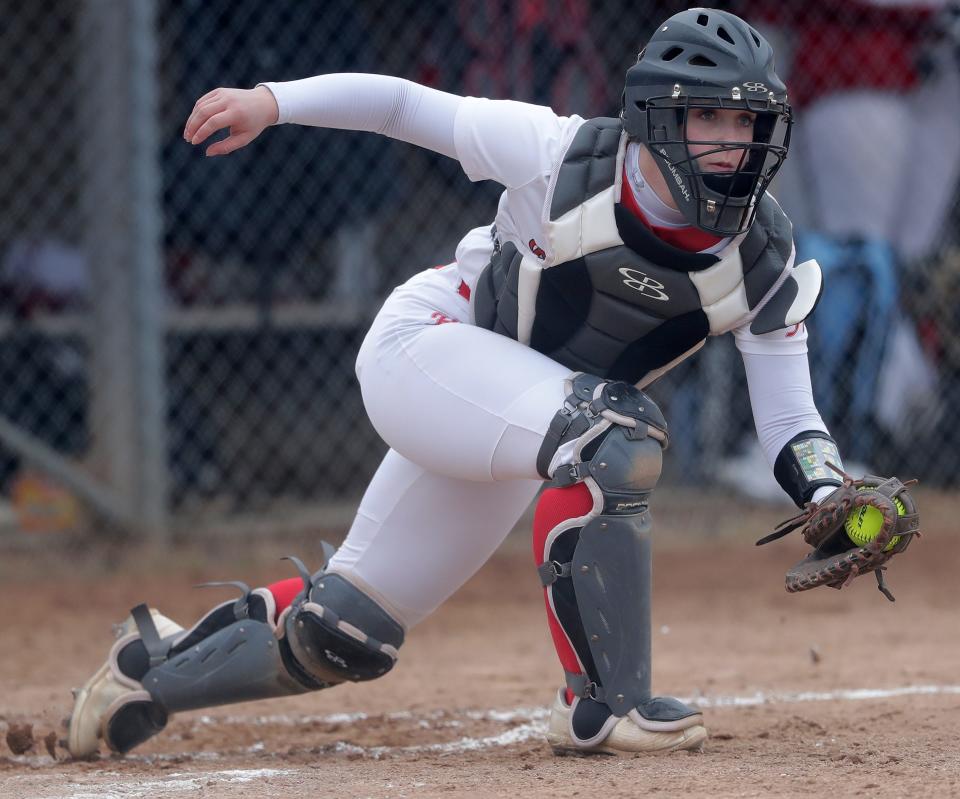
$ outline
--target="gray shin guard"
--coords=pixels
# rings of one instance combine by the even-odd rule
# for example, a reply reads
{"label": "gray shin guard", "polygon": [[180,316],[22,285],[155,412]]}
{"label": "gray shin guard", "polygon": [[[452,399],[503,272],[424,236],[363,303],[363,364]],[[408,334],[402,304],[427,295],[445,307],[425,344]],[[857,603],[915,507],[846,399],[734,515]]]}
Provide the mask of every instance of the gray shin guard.
{"label": "gray shin guard", "polygon": [[639,726],[653,730],[683,730],[699,712],[674,699],[651,697],[650,683],[651,639],[651,520],[647,503],[661,473],[662,453],[668,442],[665,420],[654,402],[636,387],[581,374],[571,377],[566,405],[554,420],[537,463],[543,474],[559,448],[573,441],[573,462],[555,467],[552,485],[561,487],[584,481],[594,499],[593,510],[584,518],[563,523],[548,535],[540,574],[557,617],[584,668],[585,675],[568,675],[568,687],[582,699],[574,711],[574,735],[585,742],[609,725],[608,716],[630,716]]}
{"label": "gray shin guard", "polygon": [[322,687],[288,669],[272,618],[272,597],[267,601],[264,589],[252,592],[243,585],[244,594],[238,600],[225,602],[212,609],[190,631],[165,639],[160,638],[146,605],[137,606],[132,612],[140,637],[118,654],[118,668],[127,676],[140,682],[143,690],[122,697],[117,706],[109,709],[104,724],[104,736],[111,749],[126,753],[163,729],[171,713],[237,702],[295,694]]}
{"label": "gray shin guard", "polygon": [[[325,686],[318,683],[304,684],[290,674],[283,660],[280,643],[271,624],[249,618],[234,621],[187,648],[179,647],[176,654],[165,655],[152,647],[145,636],[144,641],[151,656],[151,668],[144,676],[142,683],[153,699],[169,713],[300,693]],[[139,625],[141,636],[145,635],[145,625]]]}
{"label": "gray shin guard", "polygon": [[301,563],[292,557],[304,579],[304,590],[274,624],[272,608],[263,588],[251,593],[244,585],[244,595],[235,602],[226,602],[213,609],[189,632],[161,641],[146,605],[132,611],[140,634],[137,648],[117,659],[122,671],[141,683],[143,690],[126,695],[118,707],[110,709],[103,729],[109,747],[124,753],[161,731],[171,713],[245,701],[292,695],[328,687],[342,682],[372,679],[391,670],[404,636],[403,627],[369,597],[342,577],[321,572],[311,577]]}
{"label": "gray shin guard", "polygon": [[650,659],[651,653],[650,616],[651,545],[649,512],[626,516],[600,515],[582,528],[572,561],[571,576],[581,620],[596,668],[597,684],[590,692],[593,698],[606,703],[616,716],[622,716],[650,697],[651,685]]}
{"label": "gray shin guard", "polygon": [[603,513],[582,528],[572,562],[571,575],[582,625],[591,651],[596,677],[594,686],[583,685],[582,695],[607,705],[614,716],[630,715],[639,726],[652,730],[673,731],[688,726],[685,720],[698,716],[700,712],[671,697],[651,697],[651,586],[652,582],[651,521],[649,511],[626,516]]}

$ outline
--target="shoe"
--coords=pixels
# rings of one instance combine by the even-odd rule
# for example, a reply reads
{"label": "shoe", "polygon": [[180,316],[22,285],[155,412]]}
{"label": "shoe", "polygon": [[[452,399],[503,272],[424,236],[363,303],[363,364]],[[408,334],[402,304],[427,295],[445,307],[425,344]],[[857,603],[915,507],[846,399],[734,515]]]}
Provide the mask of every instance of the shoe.
{"label": "shoe", "polygon": [[[140,637],[132,616],[116,628],[117,640],[112,647],[106,661],[80,689],[74,691],[74,707],[68,721],[67,749],[74,758],[87,758],[98,752],[100,739],[104,738],[103,722],[114,714],[110,711],[118,700],[129,701],[133,694],[142,693],[145,700],[150,700],[141,683],[121,673],[118,663],[118,655],[126,646]],[[160,637],[165,638],[182,632],[183,628],[151,608],[151,614]]]}
{"label": "shoe", "polygon": [[[627,755],[638,753],[654,754],[680,750],[701,750],[708,736],[701,713],[692,708],[685,708],[692,712],[683,718],[665,721],[646,722],[661,729],[647,729],[640,726],[634,715],[642,722],[646,720],[636,710],[621,718],[614,716],[606,705],[589,699],[575,698],[572,704],[566,703],[566,689],[560,689],[552,706],[547,731],[547,740],[556,755],[586,755],[590,754]],[[673,707],[684,707],[677,700],[663,699]],[[578,727],[579,735],[574,730],[575,714]]]}

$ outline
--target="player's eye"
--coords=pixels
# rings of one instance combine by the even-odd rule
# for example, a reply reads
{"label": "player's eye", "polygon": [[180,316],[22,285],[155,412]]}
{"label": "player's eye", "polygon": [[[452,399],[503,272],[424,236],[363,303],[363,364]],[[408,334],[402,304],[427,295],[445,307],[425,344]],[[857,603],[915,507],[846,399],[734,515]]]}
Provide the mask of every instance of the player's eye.
{"label": "player's eye", "polygon": [[748,114],[744,114],[739,117],[739,123],[742,127],[747,128],[753,127],[755,120],[755,116]]}
{"label": "player's eye", "polygon": [[716,114],[714,111],[707,109],[709,110],[702,110],[699,114],[699,119],[708,122],[716,120]]}

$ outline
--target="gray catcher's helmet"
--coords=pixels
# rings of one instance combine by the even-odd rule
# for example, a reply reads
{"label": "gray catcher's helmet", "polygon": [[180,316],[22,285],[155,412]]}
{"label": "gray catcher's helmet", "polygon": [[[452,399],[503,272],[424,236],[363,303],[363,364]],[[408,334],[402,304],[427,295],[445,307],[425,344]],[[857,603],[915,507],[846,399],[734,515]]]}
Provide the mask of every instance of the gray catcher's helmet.
{"label": "gray catcher's helmet", "polygon": [[[670,17],[659,27],[626,75],[621,114],[626,133],[649,148],[678,206],[692,225],[720,236],[738,235],[751,226],[759,200],[787,155],[792,119],[785,86],[775,72],[772,47],[754,28],[732,13],[704,8],[693,8]],[[704,108],[745,109],[756,114],[752,143],[694,142],[716,146],[694,159],[690,153],[686,122],[691,109]],[[705,170],[699,162],[706,156],[728,149],[741,151],[737,171],[719,174]]]}

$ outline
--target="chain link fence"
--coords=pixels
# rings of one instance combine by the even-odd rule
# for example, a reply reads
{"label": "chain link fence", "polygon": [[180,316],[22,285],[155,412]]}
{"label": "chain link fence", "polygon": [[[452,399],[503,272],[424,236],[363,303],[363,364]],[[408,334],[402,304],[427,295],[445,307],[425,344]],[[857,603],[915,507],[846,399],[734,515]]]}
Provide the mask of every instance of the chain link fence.
{"label": "chain link fence", "polygon": [[[364,415],[352,365],[364,332],[389,288],[417,271],[450,261],[462,232],[493,219],[499,187],[469,183],[452,160],[374,135],[282,126],[227,158],[206,159],[179,136],[194,101],[209,89],[341,71],[390,73],[456,93],[537,102],[586,117],[617,114],[623,73],[658,22],[688,4],[567,0],[423,2],[256,0],[55,0],[7,7],[0,39],[5,58],[0,151],[0,496],[14,504],[21,527],[58,528],[80,525],[88,512],[164,542],[176,530],[257,516],[319,518],[355,503],[385,450]],[[960,169],[960,21],[947,2],[743,2],[723,5],[746,16],[773,40],[798,110],[792,156],[773,190],[795,222],[800,256],[817,257],[827,274],[828,291],[811,327],[811,366],[819,405],[848,460],[953,487],[960,469],[960,354],[953,334],[960,312],[957,186]],[[755,447],[745,385],[731,341],[719,340],[652,388],[676,433],[668,480],[724,481],[759,497],[779,492]]]}

